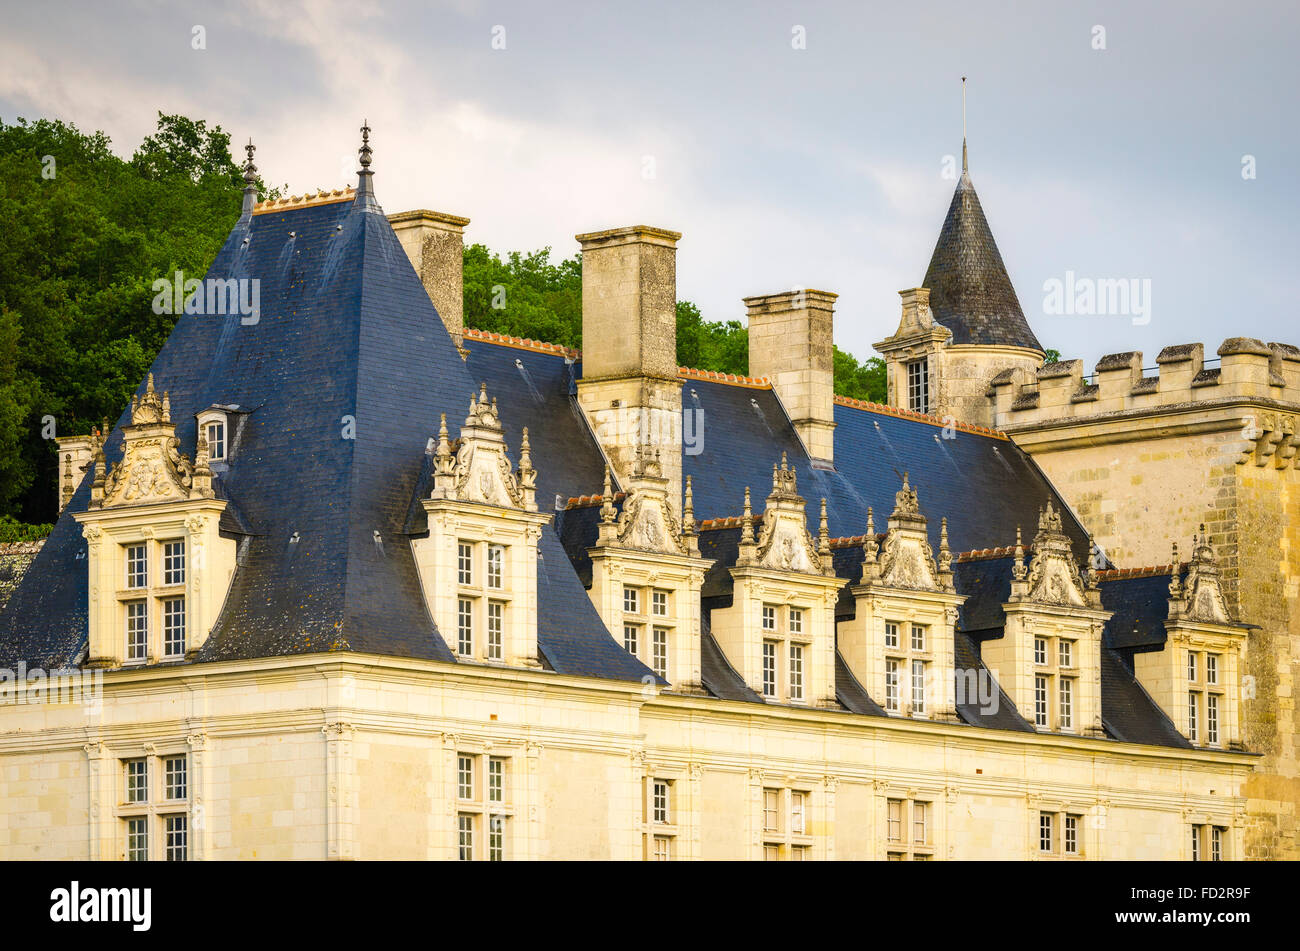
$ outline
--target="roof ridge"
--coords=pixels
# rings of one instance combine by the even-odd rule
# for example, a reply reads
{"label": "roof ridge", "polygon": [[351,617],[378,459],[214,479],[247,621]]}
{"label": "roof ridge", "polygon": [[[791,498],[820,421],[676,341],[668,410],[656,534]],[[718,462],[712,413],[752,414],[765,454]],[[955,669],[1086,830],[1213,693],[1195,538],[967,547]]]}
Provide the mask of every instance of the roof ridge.
{"label": "roof ridge", "polygon": [[319,205],[352,200],[355,196],[355,188],[347,186],[340,189],[322,189],[316,192],[309,192],[299,195],[261,201],[254,204],[252,214],[257,215],[280,211],[289,211]]}
{"label": "roof ridge", "polygon": [[465,327],[463,336],[484,342],[547,353],[559,354],[575,359],[581,358],[581,350],[564,345],[504,334],[470,327]]}
{"label": "roof ridge", "polygon": [[705,370],[694,368],[678,366],[678,376],[726,384],[770,389],[772,385],[771,380],[767,377],[753,377],[727,373],[722,371]]}
{"label": "roof ridge", "polygon": [[1172,574],[1176,567],[1180,570],[1189,563],[1182,561],[1179,565],[1167,564],[1125,568],[1102,569],[1095,572],[1099,581],[1106,581],[1133,578],[1160,576]]}
{"label": "roof ridge", "polygon": [[949,426],[961,431],[1010,441],[1010,437],[1003,431],[978,425],[910,410],[870,401],[862,400],[837,394],[833,398],[836,404],[871,412],[923,422],[945,428]]}

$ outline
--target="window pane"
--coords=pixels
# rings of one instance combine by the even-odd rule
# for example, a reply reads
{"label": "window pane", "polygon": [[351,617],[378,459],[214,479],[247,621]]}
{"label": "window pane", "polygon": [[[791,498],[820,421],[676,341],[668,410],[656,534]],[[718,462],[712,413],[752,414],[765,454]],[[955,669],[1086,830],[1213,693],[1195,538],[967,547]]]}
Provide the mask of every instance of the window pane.
{"label": "window pane", "polygon": [[900,666],[898,660],[886,660],[886,674],[885,707],[887,711],[894,712],[899,711],[900,701]]}
{"label": "window pane", "polygon": [[1039,831],[1040,839],[1040,851],[1049,852],[1053,850],[1053,815],[1049,813],[1040,813],[1040,827]]}
{"label": "window pane", "polygon": [[1064,852],[1072,854],[1077,854],[1078,850],[1078,817],[1073,815],[1067,815],[1064,819]]}
{"label": "window pane", "polygon": [[127,852],[126,857],[128,861],[148,861],[148,838],[147,834],[148,822],[147,817],[138,817],[127,820]]}
{"label": "window pane", "polygon": [[225,426],[223,422],[217,421],[207,424],[207,439],[210,460],[224,460],[226,454],[225,443]]}
{"label": "window pane", "polygon": [[669,821],[669,802],[668,783],[656,779],[652,784],[652,822],[666,825]]}
{"label": "window pane", "polygon": [[164,543],[164,585],[175,585],[184,584],[186,580],[185,573],[185,541],[183,539]]}
{"label": "window pane", "polygon": [[1047,664],[1047,641],[1043,638],[1034,638],[1034,664],[1044,666]]}
{"label": "window pane", "polygon": [[169,757],[164,760],[164,775],[165,797],[170,800],[187,799],[187,756],[183,756]]}
{"label": "window pane", "polygon": [[147,659],[148,645],[148,606],[146,600],[126,602],[126,660],[131,661],[142,661]]}
{"label": "window pane", "polygon": [[925,629],[922,625],[911,625],[911,649],[914,651],[925,651]]}
{"label": "window pane", "polygon": [[146,802],[148,798],[147,785],[147,760],[142,758],[124,761],[126,783],[125,800],[130,803]]}
{"label": "window pane", "polygon": [[902,835],[901,830],[903,801],[894,799],[889,799],[887,805],[887,841],[896,842],[901,841]]}
{"label": "window pane", "polygon": [[624,645],[627,652],[635,656],[638,652],[638,627],[635,625],[624,625]]}
{"label": "window pane", "polygon": [[796,791],[791,793],[791,833],[801,835],[806,834],[806,804],[807,798],[804,792]]}
{"label": "window pane", "polygon": [[891,622],[886,622],[885,627],[885,647],[898,648],[898,624]]}
{"label": "window pane", "polygon": [[474,819],[473,815],[462,814],[458,815],[458,859],[462,861],[471,861],[473,857],[473,838],[474,832],[473,827]]}
{"label": "window pane", "polygon": [[1044,676],[1036,676],[1034,697],[1035,711],[1035,725],[1040,728],[1048,728],[1048,678]]}
{"label": "window pane", "polygon": [[1206,735],[1207,743],[1214,744],[1219,743],[1219,696],[1215,694],[1207,694],[1206,701]]}
{"label": "window pane", "polygon": [[802,645],[790,644],[789,700],[795,701],[803,699],[803,649]]}
{"label": "window pane", "polygon": [[1195,691],[1190,691],[1188,697],[1188,738],[1194,742],[1197,741],[1199,729],[1198,718],[1199,694]]}
{"label": "window pane", "polygon": [[147,561],[147,549],[144,544],[126,546],[126,588],[138,588],[147,587],[148,582]]}
{"label": "window pane", "polygon": [[668,596],[666,591],[660,590],[656,590],[652,592],[652,613],[656,616],[664,617],[668,614],[667,602]]}
{"label": "window pane", "polygon": [[776,697],[776,643],[771,641],[765,641],[762,646],[762,678],[763,696],[768,697]]}
{"label": "window pane", "polygon": [[176,815],[164,817],[166,861],[187,861],[187,815]]}
{"label": "window pane", "polygon": [[803,610],[795,608],[790,608],[788,614],[788,621],[789,625],[788,632],[791,634],[801,634],[803,629],[802,623],[803,619]]}
{"label": "window pane", "polygon": [[490,758],[488,762],[488,798],[490,802],[499,803],[504,802],[504,783],[505,761],[500,758]]}
{"label": "window pane", "polygon": [[471,656],[473,652],[473,603],[472,599],[460,598],[458,602],[458,653],[463,656]]}
{"label": "window pane", "polygon": [[912,674],[912,713],[918,715],[926,713],[925,684],[925,674],[926,666],[925,662],[913,659],[911,668]]}
{"label": "window pane", "polygon": [[928,843],[928,803],[916,802],[913,806],[913,843],[923,845]]}
{"label": "window pane", "polygon": [[503,587],[504,548],[499,545],[489,545],[487,549],[487,584],[489,588],[499,589]]}
{"label": "window pane", "polygon": [[776,631],[776,607],[765,604],[762,608],[762,629],[766,631]]}
{"label": "window pane", "polygon": [[504,626],[504,603],[497,601],[489,601],[487,617],[487,639],[486,652],[489,660],[503,660]]}
{"label": "window pane", "polygon": [[1059,702],[1058,717],[1060,729],[1065,730],[1072,729],[1072,691],[1073,679],[1061,677],[1059,687]]}
{"label": "window pane", "polygon": [[461,755],[458,758],[458,797],[463,800],[470,800],[474,799],[473,790],[473,756]]}
{"label": "window pane", "polygon": [[637,589],[630,587],[624,587],[624,611],[628,613],[639,613],[639,593]]}
{"label": "window pane", "polygon": [[1059,656],[1058,661],[1059,666],[1067,668],[1072,667],[1072,642],[1060,639],[1058,649]]}
{"label": "window pane", "polygon": [[458,583],[464,585],[471,585],[473,581],[472,560],[473,548],[472,544],[465,542],[458,542],[458,553],[457,565],[458,569]]}
{"label": "window pane", "polygon": [[779,818],[779,801],[780,791],[775,789],[764,789],[764,831],[773,832],[780,831]]}
{"label": "window pane", "polygon": [[504,861],[505,828],[507,821],[507,817],[499,815],[491,815],[489,819],[488,861]]}
{"label": "window pane", "polygon": [[163,633],[164,657],[182,657],[186,650],[186,600],[182,597],[165,599],[162,603],[163,613]]}
{"label": "window pane", "polygon": [[663,678],[667,679],[667,644],[668,632],[666,628],[655,626],[652,632],[652,659],[651,666],[654,673]]}

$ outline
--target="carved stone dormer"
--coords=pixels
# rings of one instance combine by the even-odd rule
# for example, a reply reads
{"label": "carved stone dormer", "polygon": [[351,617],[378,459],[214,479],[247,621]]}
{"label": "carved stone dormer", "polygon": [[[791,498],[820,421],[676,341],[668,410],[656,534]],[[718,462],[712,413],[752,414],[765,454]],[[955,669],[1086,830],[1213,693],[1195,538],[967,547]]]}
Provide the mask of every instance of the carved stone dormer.
{"label": "carved stone dormer", "polygon": [[537,643],[537,599],[538,545],[542,531],[553,515],[539,513],[534,494],[537,474],[532,465],[528,429],[522,431],[518,468],[511,465],[496,400],[489,398],[484,383],[477,395],[471,395],[469,410],[454,446],[449,436],[445,413],[441,417],[434,453],[431,496],[422,503],[427,515],[429,536],[412,540],[412,548],[428,608],[448,647],[462,660],[517,666],[540,666]]}
{"label": "carved stone dormer", "polygon": [[206,443],[200,433],[193,462],[180,452],[167,393],[157,394],[151,373],[144,394],[131,399],[131,422],[123,427],[122,459],[114,466],[106,462],[102,436],[91,437],[93,479],[87,511],[74,514],[88,542],[90,665],[108,667],[192,658],[206,639],[222,605],[235,567],[235,542],[219,534],[219,520],[227,502],[215,497]]}
{"label": "carved stone dormer", "polygon": [[685,479],[685,514],[680,522],[673,509],[668,480],[663,475],[658,450],[644,445],[637,451],[620,512],[614,506],[611,473],[606,467],[597,543],[589,552],[594,567],[589,595],[612,635],[630,652],[670,684],[673,692],[702,693],[700,594],[704,575],[713,562],[700,557],[693,513],[693,492],[690,478]]}
{"label": "carved stone dormer", "polygon": [[921,513],[918,496],[905,472],[882,544],[876,535],[873,510],[868,511],[861,581],[850,589],[856,601],[855,619],[839,624],[839,649],[846,663],[871,696],[892,715],[945,720],[955,720],[953,633],[959,604],[965,599],[954,591],[946,518],[941,523],[939,558],[937,562],[929,540],[926,517]]}
{"label": "carved stone dormer", "polygon": [[834,665],[835,638],[834,609],[841,583],[831,568],[829,540],[822,500],[822,518],[816,540],[808,528],[805,500],[798,494],[796,473],[783,454],[780,464],[773,466],[772,488],[756,535],[749,491],[746,487],[738,558],[732,571],[733,593],[732,606],[713,610],[711,617],[712,631],[731,664],[755,691],[772,702],[835,706]]}
{"label": "carved stone dormer", "polygon": [[1081,573],[1069,536],[1064,533],[1061,516],[1049,499],[1040,516],[1029,565],[1025,564],[1019,527],[1009,600],[1002,606],[1007,617],[1002,637],[983,641],[982,657],[1021,714],[1038,730],[1101,736],[1100,665],[1103,626],[1111,613],[1101,609],[1100,594],[1090,571]]}
{"label": "carved stone dormer", "polygon": [[1192,556],[1184,572],[1175,543],[1166,629],[1167,638],[1163,650],[1134,654],[1134,668],[1139,681],[1170,717],[1177,729],[1195,745],[1213,748],[1240,748],[1243,742],[1240,727],[1240,681],[1245,662],[1248,629],[1235,622],[1222,586],[1221,571],[1203,524],[1199,534],[1193,535]]}

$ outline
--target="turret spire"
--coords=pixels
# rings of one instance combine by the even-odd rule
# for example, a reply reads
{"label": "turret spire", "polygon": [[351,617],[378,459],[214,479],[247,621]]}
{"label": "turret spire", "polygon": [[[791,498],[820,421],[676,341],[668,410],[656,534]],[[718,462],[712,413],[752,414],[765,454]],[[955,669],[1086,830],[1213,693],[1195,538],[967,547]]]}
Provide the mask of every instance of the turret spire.
{"label": "turret spire", "polygon": [[968,174],[967,144],[966,103],[966,76],[961,77],[962,85],[962,131],[963,135],[962,158],[962,169],[963,175]]}

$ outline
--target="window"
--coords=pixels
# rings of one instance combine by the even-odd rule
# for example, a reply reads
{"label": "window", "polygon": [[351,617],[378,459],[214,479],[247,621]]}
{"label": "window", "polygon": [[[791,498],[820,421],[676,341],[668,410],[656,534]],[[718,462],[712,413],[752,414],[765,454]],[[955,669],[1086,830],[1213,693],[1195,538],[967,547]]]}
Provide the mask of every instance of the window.
{"label": "window", "polygon": [[790,856],[792,861],[807,861],[810,848],[805,845],[793,845],[790,850]]}
{"label": "window", "polygon": [[1078,832],[1079,817],[1076,815],[1066,815],[1064,818],[1064,851],[1068,854],[1079,854]]}
{"label": "window", "polygon": [[185,861],[187,857],[187,815],[169,815],[164,818],[165,850],[165,857],[167,861]]}
{"label": "window", "polygon": [[662,777],[647,777],[644,784],[642,805],[643,859],[655,861],[666,861],[671,859],[677,831],[674,825],[672,797],[673,781]]}
{"label": "window", "polygon": [[1034,664],[1040,666],[1046,666],[1048,653],[1047,642],[1046,638],[1040,638],[1036,637],[1034,640]]}
{"label": "window", "polygon": [[800,635],[803,631],[803,610],[795,608],[790,608],[788,614],[788,633],[792,635]]}
{"label": "window", "polygon": [[776,607],[769,605],[763,605],[762,610],[762,629],[765,631],[774,631],[777,629],[776,622]]}
{"label": "window", "polygon": [[163,543],[164,557],[164,585],[179,585],[184,584],[186,579],[185,564],[185,541],[183,539]]}
{"label": "window", "polygon": [[667,679],[667,643],[668,631],[665,627],[655,626],[652,630],[652,640],[651,667],[656,675]]}
{"label": "window", "polygon": [[206,436],[210,460],[215,461],[225,460],[226,454],[225,423],[221,421],[208,422]]}
{"label": "window", "polygon": [[473,558],[473,545],[466,542],[458,542],[457,548],[458,552],[457,560],[458,578],[458,584],[468,586],[473,584],[473,572],[472,568]]}
{"label": "window", "polygon": [[889,712],[898,712],[900,705],[900,661],[893,659],[886,659],[885,686],[885,709]]}
{"label": "window", "polygon": [[148,645],[148,602],[142,600],[126,602],[126,661],[131,662],[142,662],[147,659]]}
{"label": "window", "polygon": [[164,793],[167,800],[187,799],[187,757],[183,755],[164,758]]}
{"label": "window", "polygon": [[764,788],[762,812],[764,858],[771,860],[786,858],[793,860],[804,860],[810,858],[809,845],[813,821],[810,816],[811,794],[808,789],[775,788]]}
{"label": "window", "polygon": [[461,754],[458,758],[458,798],[462,800],[474,800],[474,790],[473,775],[474,757]]}
{"label": "window", "polygon": [[505,817],[497,815],[491,815],[489,821],[488,860],[498,862],[504,860]]}
{"label": "window", "polygon": [[127,840],[126,857],[128,861],[148,861],[148,819],[144,817],[137,817],[127,820]]}
{"label": "window", "polygon": [[499,601],[489,601],[487,605],[487,638],[486,653],[488,659],[499,661],[503,659],[504,632],[504,603]]}
{"label": "window", "polygon": [[1216,826],[1211,827],[1211,861],[1222,861],[1223,853],[1222,845],[1223,843],[1223,828]]}
{"label": "window", "polygon": [[1058,726],[1062,730],[1072,730],[1072,713],[1073,679],[1062,677],[1059,682]]}
{"label": "window", "polygon": [[653,840],[653,857],[655,861],[670,861],[670,844],[671,840],[667,837],[661,836],[655,836]]}
{"label": "window", "polygon": [[1215,654],[1206,654],[1206,683],[1209,685],[1218,685],[1219,655]]}
{"label": "window", "polygon": [[1061,638],[1058,643],[1058,666],[1062,668],[1070,668],[1073,666],[1072,659],[1073,650],[1072,652],[1073,642]]}
{"label": "window", "polygon": [[920,413],[928,413],[928,371],[927,362],[923,359],[907,363],[907,408]]}
{"label": "window", "polygon": [[659,617],[666,617],[668,614],[668,592],[663,590],[652,590],[652,615]]}
{"label": "window", "polygon": [[488,801],[494,803],[504,802],[504,783],[505,761],[501,758],[493,757],[488,760]]}
{"label": "window", "polygon": [[458,858],[462,861],[473,861],[474,833],[474,815],[458,814]]}
{"label": "window", "polygon": [[914,844],[928,844],[928,814],[929,804],[922,802],[913,802],[913,835],[912,840]]}
{"label": "window", "polygon": [[887,842],[902,842],[902,816],[903,800],[889,799],[887,805]]}
{"label": "window", "polygon": [[1054,814],[1045,812],[1041,812],[1039,818],[1039,848],[1040,852],[1052,852],[1054,848],[1054,836],[1053,832],[1054,822]]}
{"label": "window", "polygon": [[764,641],[762,645],[762,691],[764,697],[776,697],[777,693],[776,678],[776,642],[770,641]]}
{"label": "window", "polygon": [[911,627],[911,650],[917,652],[925,652],[925,636],[926,630],[924,626],[913,624]]}
{"label": "window", "polygon": [[790,701],[802,701],[803,697],[803,646],[796,644],[790,644],[789,697]]}
{"label": "window", "polygon": [[654,780],[652,784],[652,821],[657,824],[669,824],[669,784],[661,780]]}
{"label": "window", "polygon": [[623,609],[625,613],[639,614],[639,593],[637,589],[625,586],[623,593],[623,600],[624,604]]}
{"label": "window", "polygon": [[917,715],[922,715],[926,713],[925,679],[926,663],[920,660],[913,660],[911,665],[912,681],[912,714]]}
{"label": "window", "polygon": [[1206,742],[1211,745],[1217,745],[1219,741],[1219,695],[1211,693],[1206,696]]}
{"label": "window", "polygon": [[165,658],[183,657],[186,649],[186,603],[184,598],[170,598],[163,600],[163,654]]}
{"label": "window", "polygon": [[1196,682],[1198,678],[1198,672],[1197,653],[1189,650],[1187,655],[1188,665],[1188,681],[1192,683]]}
{"label": "window", "polygon": [[1036,674],[1035,679],[1034,698],[1035,726],[1041,728],[1047,728],[1049,724],[1048,719],[1048,677]]}
{"label": "window", "polygon": [[486,565],[487,587],[500,590],[503,586],[503,576],[505,549],[500,545],[488,545],[487,550],[487,561]]}
{"label": "window", "polygon": [[780,813],[779,808],[781,789],[764,789],[763,794],[764,807],[763,822],[763,828],[765,832],[780,832]]}
{"label": "window", "polygon": [[143,588],[148,587],[147,552],[147,546],[143,544],[126,546],[126,587],[130,589]]}
{"label": "window", "polygon": [[1225,856],[1226,838],[1227,827],[1217,825],[1195,824],[1191,826],[1191,861],[1205,861],[1208,854],[1208,861],[1223,861]]}
{"label": "window", "polygon": [[1199,692],[1195,691],[1189,691],[1188,698],[1188,738],[1193,742],[1198,742],[1198,722]]}
{"label": "window", "polygon": [[463,656],[473,656],[473,600],[461,597],[458,601],[458,653]]}
{"label": "window", "polygon": [[146,802],[148,798],[148,760],[143,758],[124,761],[126,788],[125,800],[129,803],[135,803]]}
{"label": "window", "polygon": [[779,846],[769,845],[764,845],[764,861],[775,861],[779,860]]}
{"label": "window", "polygon": [[637,625],[624,624],[624,645],[627,652],[636,657],[638,650],[638,637],[639,629]]}
{"label": "window", "polygon": [[1201,853],[1200,842],[1203,830],[1203,826],[1197,825],[1192,825],[1191,852],[1191,858],[1193,862],[1201,860]]}
{"label": "window", "polygon": [[807,793],[795,791],[791,792],[791,834],[800,835],[807,834],[806,817]]}
{"label": "window", "polygon": [[899,645],[899,624],[892,622],[886,622],[885,627],[885,646],[888,648],[897,648]]}
{"label": "window", "polygon": [[927,860],[932,857],[933,845],[931,838],[931,802],[924,800],[895,797],[886,799],[885,808],[886,856],[887,860]]}

